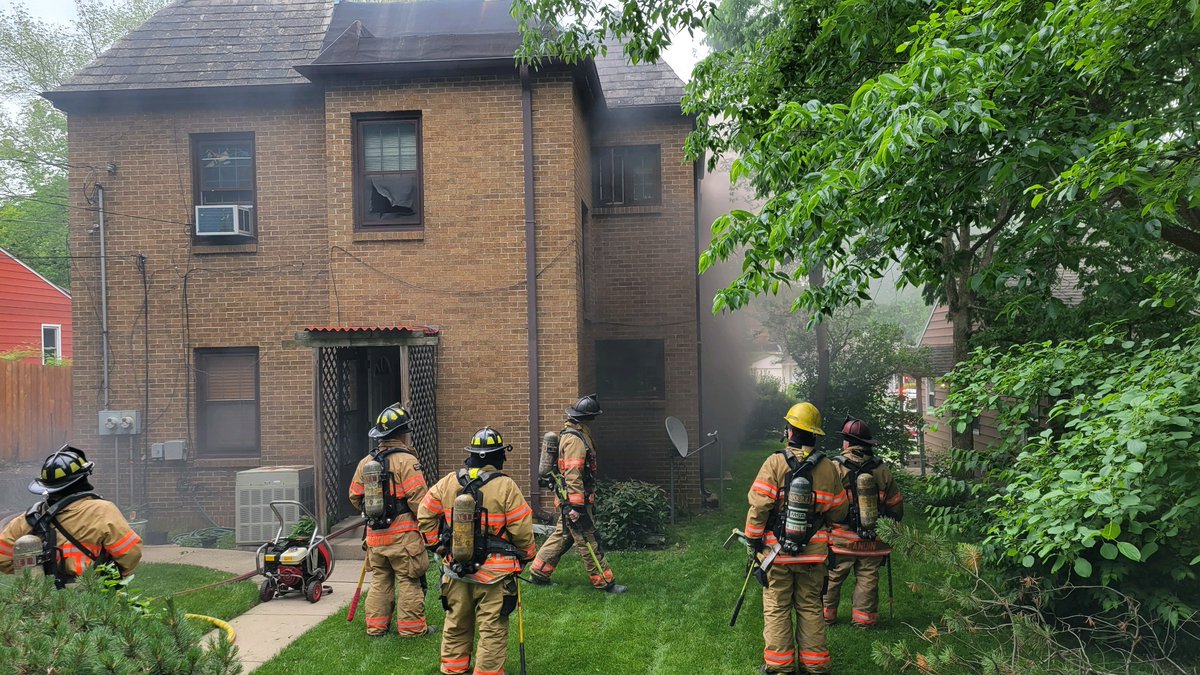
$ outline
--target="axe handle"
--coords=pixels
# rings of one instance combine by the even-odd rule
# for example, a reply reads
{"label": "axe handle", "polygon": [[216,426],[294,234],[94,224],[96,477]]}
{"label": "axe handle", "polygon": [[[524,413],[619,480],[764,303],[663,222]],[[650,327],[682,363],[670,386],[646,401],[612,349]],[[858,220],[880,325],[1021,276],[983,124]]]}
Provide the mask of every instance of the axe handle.
{"label": "axe handle", "polygon": [[364,559],[357,586],[352,598],[347,615],[347,622],[352,622],[354,618],[360,599],[366,572],[368,567],[369,550],[364,553]]}

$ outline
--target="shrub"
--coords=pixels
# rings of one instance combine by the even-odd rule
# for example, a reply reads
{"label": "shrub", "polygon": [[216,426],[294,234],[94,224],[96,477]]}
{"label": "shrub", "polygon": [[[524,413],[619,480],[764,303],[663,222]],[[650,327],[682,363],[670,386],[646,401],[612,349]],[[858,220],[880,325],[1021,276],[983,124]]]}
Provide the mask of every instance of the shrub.
{"label": "shrub", "polygon": [[189,624],[180,613],[164,608],[153,610],[133,592],[121,590],[123,584],[90,569],[77,585],[65,590],[55,590],[52,579],[24,575],[0,587],[0,663],[5,664],[5,672],[20,675],[38,673],[69,673],[83,675],[105,673],[130,674],[147,672],[168,674],[189,673],[204,675],[224,675],[241,672],[235,649],[223,636],[208,649],[202,647],[200,629]]}
{"label": "shrub", "polygon": [[[981,410],[995,410],[1003,442],[994,450],[953,453],[952,474],[942,481],[945,494],[955,493],[969,500],[965,508],[933,514],[947,531],[978,526],[962,520],[982,518],[985,552],[1025,574],[1046,575],[1058,581],[1113,589],[1139,598],[1146,609],[1172,624],[1194,621],[1200,608],[1200,586],[1196,571],[1200,558],[1200,521],[1194,515],[1200,503],[1200,427],[1196,424],[1200,395],[1200,326],[1164,338],[1136,341],[1114,328],[1085,339],[978,351],[948,377],[953,392],[942,409],[961,433]],[[1103,610],[1112,609],[1113,595],[1096,591],[1093,601]]]}
{"label": "shrub", "polygon": [[755,397],[744,430],[745,437],[753,441],[779,435],[785,426],[783,418],[790,406],[794,403],[780,387],[779,380],[768,377],[758,380],[755,387]]}
{"label": "shrub", "polygon": [[660,487],[637,480],[624,481],[601,481],[597,487],[597,505],[594,512],[600,543],[607,549],[637,549],[661,542],[669,515],[668,497]]}

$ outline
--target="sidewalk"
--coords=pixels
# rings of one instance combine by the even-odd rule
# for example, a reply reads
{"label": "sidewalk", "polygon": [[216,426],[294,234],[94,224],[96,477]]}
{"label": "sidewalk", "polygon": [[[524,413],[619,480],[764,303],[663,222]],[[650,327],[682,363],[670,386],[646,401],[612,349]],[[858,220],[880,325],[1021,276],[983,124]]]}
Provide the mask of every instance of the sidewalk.
{"label": "sidewalk", "polygon": [[[290,595],[257,605],[229,622],[234,630],[244,672],[249,673],[270,659],[299,636],[331,615],[344,611],[353,594],[362,563],[360,558],[356,560],[335,560],[333,575],[325,584],[333,588],[333,592],[323,597],[316,603],[310,603],[300,595]],[[170,545],[144,547],[142,562],[183,564],[206,567],[238,575],[251,570],[255,567],[255,555],[252,551],[184,548]],[[257,584],[262,578],[255,577],[250,580]]]}

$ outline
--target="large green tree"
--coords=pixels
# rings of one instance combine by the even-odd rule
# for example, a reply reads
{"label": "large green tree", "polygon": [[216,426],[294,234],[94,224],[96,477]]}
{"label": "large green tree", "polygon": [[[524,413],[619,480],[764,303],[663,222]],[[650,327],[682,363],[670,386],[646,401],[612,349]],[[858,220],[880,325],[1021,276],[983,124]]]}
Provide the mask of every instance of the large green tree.
{"label": "large green tree", "polygon": [[[737,152],[732,177],[748,179],[765,201],[759,212],[734,211],[714,224],[714,238],[699,266],[741,256],[743,272],[714,300],[714,310],[741,307],[755,294],[775,293],[823,266],[823,284],[799,284],[795,306],[822,315],[866,298],[871,283],[898,265],[901,283],[932,289],[949,307],[958,360],[966,359],[972,334],[981,324],[980,299],[1024,283],[1053,286],[1059,269],[1138,269],[1149,260],[1173,260],[1200,249],[1196,214],[1200,203],[1198,113],[1194,74],[1200,39],[1200,6],[1190,0],[977,0],[805,0],[756,3],[683,0],[611,3],[586,0],[517,0],[513,11],[527,26],[556,25],[557,31],[528,30],[521,57],[549,54],[570,59],[599,50],[608,36],[621,38],[631,59],[655,59],[674,32],[710,26],[720,49],[697,66],[684,103],[699,119],[688,146],[693,156]],[[971,434],[955,434],[956,446],[970,447]]]}
{"label": "large green tree", "polygon": [[39,95],[63,83],[165,4],[168,0],[75,0],[76,18],[67,24],[47,22],[33,17],[22,3],[0,10],[0,245],[59,285],[69,286],[69,261],[67,247],[67,171],[68,167],[66,117]]}

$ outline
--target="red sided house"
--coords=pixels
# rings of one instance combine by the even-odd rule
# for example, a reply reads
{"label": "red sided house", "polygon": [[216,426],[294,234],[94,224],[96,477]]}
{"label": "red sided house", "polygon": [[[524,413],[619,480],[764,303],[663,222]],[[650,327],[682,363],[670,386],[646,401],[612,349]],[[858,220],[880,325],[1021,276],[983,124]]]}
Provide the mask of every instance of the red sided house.
{"label": "red sided house", "polygon": [[70,294],[57,286],[4,250],[0,248],[0,353],[10,353],[16,351],[28,351],[32,354],[24,360],[70,359],[72,355],[72,303]]}
{"label": "red sided house", "polygon": [[430,476],[458,468],[474,431],[491,424],[516,446],[504,469],[537,501],[537,443],[543,432],[562,428],[565,405],[596,391],[604,412],[595,426],[601,476],[669,483],[674,468],[681,501],[699,504],[698,463],[674,461],[662,420],[674,415],[699,439],[698,317],[696,188],[700,169],[684,159],[683,146],[694,121],[679,110],[684,85],[667,65],[631,65],[619,52],[580,63],[519,67],[512,58],[520,37],[507,0],[372,3],[325,0],[180,0],[167,6],[46,98],[67,113],[71,167],[112,167],[100,177],[107,247],[108,369],[97,312],[100,269],[95,207],[73,191],[70,244],[79,259],[79,299],[74,439],[99,453],[98,488],[149,507],[151,516],[204,513],[226,526],[240,516],[239,471],[306,465],[320,515],[332,521],[352,514],[346,491],[375,414],[393,401],[410,403],[422,465]]}

